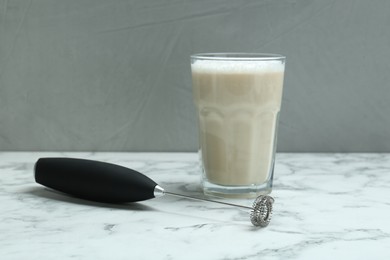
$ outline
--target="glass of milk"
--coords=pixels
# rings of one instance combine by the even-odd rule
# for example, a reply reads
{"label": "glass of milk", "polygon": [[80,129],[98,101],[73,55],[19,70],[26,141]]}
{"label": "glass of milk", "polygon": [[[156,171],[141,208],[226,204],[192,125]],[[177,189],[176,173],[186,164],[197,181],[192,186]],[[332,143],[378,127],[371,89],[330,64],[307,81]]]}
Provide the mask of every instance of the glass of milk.
{"label": "glass of milk", "polygon": [[238,53],[207,53],[191,55],[191,64],[194,102],[197,108],[198,116],[200,154],[202,169],[202,186],[205,194],[226,197],[254,197],[260,194],[268,194],[272,191],[275,151],[276,151],[278,119],[281,106],[285,63],[285,57],[276,54]]}

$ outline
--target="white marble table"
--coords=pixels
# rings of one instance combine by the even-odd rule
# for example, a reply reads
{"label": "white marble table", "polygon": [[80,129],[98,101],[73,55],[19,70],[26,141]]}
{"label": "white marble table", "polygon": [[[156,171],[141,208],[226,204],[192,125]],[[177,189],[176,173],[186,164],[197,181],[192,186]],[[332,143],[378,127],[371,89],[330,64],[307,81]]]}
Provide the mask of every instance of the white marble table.
{"label": "white marble table", "polygon": [[[182,199],[167,196],[135,204],[115,205],[88,202],[53,192],[34,182],[33,171],[34,163],[39,157],[58,156],[85,158],[115,163],[141,171],[168,190],[202,197],[199,186],[199,172],[196,154],[172,154],[90,153],[24,153],[0,153],[0,259],[230,259],[390,259],[390,154],[278,154],[276,162],[274,188],[272,195],[275,199],[273,219],[267,228],[259,229],[251,226],[247,212],[226,206]],[[252,200],[235,200],[234,202],[250,205]]]}

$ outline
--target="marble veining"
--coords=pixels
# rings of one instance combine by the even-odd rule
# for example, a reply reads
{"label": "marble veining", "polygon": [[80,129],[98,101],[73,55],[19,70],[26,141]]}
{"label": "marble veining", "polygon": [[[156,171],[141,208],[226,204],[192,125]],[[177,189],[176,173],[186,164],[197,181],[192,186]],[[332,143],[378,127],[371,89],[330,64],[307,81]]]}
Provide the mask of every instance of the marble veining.
{"label": "marble veining", "polygon": [[[41,157],[61,156],[94,159],[118,164],[138,170],[153,179],[167,190],[202,197],[199,185],[200,173],[196,154],[157,153],[55,153],[4,152],[0,154],[0,259],[214,259],[219,260],[284,259],[390,259],[390,154],[277,154],[273,195],[275,199],[273,219],[267,228],[261,229],[251,226],[248,212],[239,208],[167,196],[138,203],[117,205],[91,202],[69,197],[47,189],[35,183],[33,174],[34,162]],[[251,206],[252,200],[231,200],[235,203]]]}

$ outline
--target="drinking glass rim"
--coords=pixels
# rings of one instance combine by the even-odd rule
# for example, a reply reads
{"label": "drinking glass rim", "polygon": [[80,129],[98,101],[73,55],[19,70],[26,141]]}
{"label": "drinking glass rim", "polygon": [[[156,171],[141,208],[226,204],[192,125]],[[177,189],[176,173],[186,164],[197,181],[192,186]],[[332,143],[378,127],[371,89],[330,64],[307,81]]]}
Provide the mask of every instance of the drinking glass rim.
{"label": "drinking glass rim", "polygon": [[191,59],[206,60],[210,60],[231,61],[256,61],[277,60],[285,60],[286,57],[283,55],[271,53],[256,53],[234,52],[226,52],[224,53],[199,53],[191,55]]}

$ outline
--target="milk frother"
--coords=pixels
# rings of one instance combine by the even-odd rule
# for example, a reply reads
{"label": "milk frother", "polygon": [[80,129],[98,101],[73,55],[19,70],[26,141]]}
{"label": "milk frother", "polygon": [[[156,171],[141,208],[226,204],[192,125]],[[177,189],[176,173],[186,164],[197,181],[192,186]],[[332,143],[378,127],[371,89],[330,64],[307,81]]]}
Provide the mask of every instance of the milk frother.
{"label": "milk frother", "polygon": [[253,225],[263,227],[267,226],[271,219],[272,207],[274,200],[271,196],[261,195],[256,198],[251,207],[213,200],[202,198],[198,198],[166,191],[154,181],[138,171],[121,166],[104,162],[83,159],[69,158],[40,158],[35,165],[35,181],[47,187],[84,199],[100,202],[117,203],[134,202],[146,200],[167,195],[175,196],[190,199],[217,203],[241,208],[250,209],[250,219]]}

